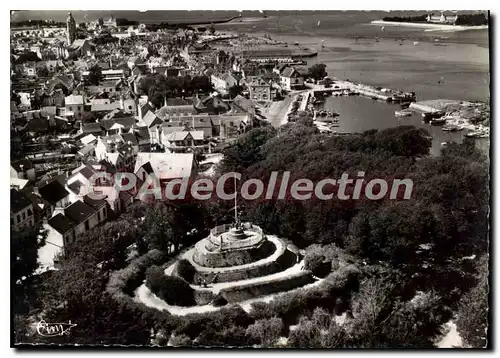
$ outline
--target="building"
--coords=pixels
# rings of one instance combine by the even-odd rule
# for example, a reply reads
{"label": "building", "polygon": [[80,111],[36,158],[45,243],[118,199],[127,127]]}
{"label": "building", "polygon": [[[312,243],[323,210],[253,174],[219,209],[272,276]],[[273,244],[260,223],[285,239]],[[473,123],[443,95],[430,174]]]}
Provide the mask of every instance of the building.
{"label": "building", "polygon": [[184,153],[192,151],[196,149],[200,150],[204,152],[209,148],[205,143],[204,135],[203,131],[172,131],[169,133],[162,133],[162,143],[166,151],[173,153]]}
{"label": "building", "polygon": [[249,61],[262,63],[271,62],[276,63],[274,62],[284,63],[289,62],[293,62],[292,50],[287,49],[283,49],[277,48],[270,50],[246,50],[242,52],[241,57]]}
{"label": "building", "polygon": [[219,92],[220,94],[225,95],[229,93],[229,89],[234,86],[239,85],[241,80],[241,76],[233,73],[226,73],[224,74],[211,74],[211,80],[212,84],[215,90]]}
{"label": "building", "polygon": [[455,15],[447,15],[443,13],[445,12],[441,12],[440,15],[430,14],[427,17],[427,22],[435,23],[448,24],[455,24],[459,16]]}
{"label": "building", "polygon": [[67,27],[66,28],[66,36],[67,44],[71,46],[76,39],[77,31],[76,27],[76,23],[71,13],[69,11],[68,16],[66,22]]}
{"label": "building", "polygon": [[64,212],[65,207],[67,207],[70,203],[70,193],[66,190],[64,185],[57,179],[54,179],[37,189],[36,189],[39,195],[47,204],[47,206],[44,211],[49,218],[58,213]]}
{"label": "building", "polygon": [[302,75],[295,68],[291,67],[287,67],[281,72],[280,77],[281,87],[285,90],[294,90],[302,88],[304,85],[304,79]]}
{"label": "building", "polygon": [[11,225],[11,229],[16,231],[21,229],[25,227],[32,227],[35,221],[32,202],[27,198],[19,191],[13,188],[10,190],[11,202],[10,215]]}
{"label": "building", "polygon": [[260,77],[254,77],[249,81],[248,86],[251,100],[258,101],[271,101],[275,100],[278,96],[278,90],[273,85],[271,81],[268,81]]}
{"label": "building", "polygon": [[147,180],[148,175],[153,174],[162,182],[178,179],[190,178],[196,174],[196,166],[193,153],[141,153],[137,155],[134,172],[138,178],[143,181]]}
{"label": "building", "polygon": [[27,180],[34,182],[36,178],[35,170],[31,161],[25,158],[11,162],[10,175],[11,179],[12,178]]}
{"label": "building", "polygon": [[91,199],[87,196],[83,196],[83,200],[78,200],[69,206],[64,210],[64,214],[60,213],[48,220],[48,225],[54,229],[61,238],[64,246],[72,243],[78,237],[89,231],[106,220],[108,216],[107,205],[106,200],[95,200]]}
{"label": "building", "polygon": [[65,116],[68,117],[73,117],[74,119],[81,120],[87,117],[88,112],[85,107],[85,104],[83,95],[70,95],[65,98],[65,107],[66,111]]}

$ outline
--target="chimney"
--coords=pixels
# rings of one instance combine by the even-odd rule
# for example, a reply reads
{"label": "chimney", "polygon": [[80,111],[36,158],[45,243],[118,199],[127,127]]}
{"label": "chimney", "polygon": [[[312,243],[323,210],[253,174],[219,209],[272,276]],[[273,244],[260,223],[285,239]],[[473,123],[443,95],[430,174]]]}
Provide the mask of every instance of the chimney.
{"label": "chimney", "polygon": [[138,102],[137,108],[138,116],[141,121],[143,117],[142,112],[142,105],[139,103]]}
{"label": "chimney", "polygon": [[124,110],[124,98],[123,94],[121,95],[120,96],[120,109],[123,110]]}

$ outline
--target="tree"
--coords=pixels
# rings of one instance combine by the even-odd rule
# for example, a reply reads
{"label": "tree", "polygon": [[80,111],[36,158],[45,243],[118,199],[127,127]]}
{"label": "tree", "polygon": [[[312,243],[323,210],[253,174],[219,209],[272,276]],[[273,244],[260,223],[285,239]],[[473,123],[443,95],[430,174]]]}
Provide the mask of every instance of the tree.
{"label": "tree", "polygon": [[14,283],[19,283],[23,280],[31,277],[38,267],[38,249],[45,245],[46,231],[41,231],[39,226],[34,227],[18,231],[14,231],[11,226],[11,267],[12,279]]}
{"label": "tree", "polygon": [[91,85],[98,85],[101,80],[102,82],[102,71],[100,67],[96,64],[89,69],[89,74],[87,78],[87,82]]}
{"label": "tree", "polygon": [[209,28],[209,31],[210,35],[214,35],[216,31],[213,22]]}
{"label": "tree", "polygon": [[268,348],[273,346],[281,335],[281,332],[283,328],[283,323],[281,319],[276,317],[272,317],[274,318],[258,320],[247,328],[246,334],[252,338],[257,339],[261,343],[263,347]]}
{"label": "tree", "polygon": [[478,259],[479,273],[477,276],[477,285],[468,292],[464,294],[459,303],[458,312],[457,328],[466,345],[475,348],[485,348],[487,344],[488,316],[489,307],[488,302],[489,285],[488,282],[488,266],[487,257],[485,256]]}
{"label": "tree", "polygon": [[308,74],[307,76],[312,78],[316,80],[321,80],[325,77],[327,76],[326,68],[326,64],[316,64],[314,65],[308,69]]}

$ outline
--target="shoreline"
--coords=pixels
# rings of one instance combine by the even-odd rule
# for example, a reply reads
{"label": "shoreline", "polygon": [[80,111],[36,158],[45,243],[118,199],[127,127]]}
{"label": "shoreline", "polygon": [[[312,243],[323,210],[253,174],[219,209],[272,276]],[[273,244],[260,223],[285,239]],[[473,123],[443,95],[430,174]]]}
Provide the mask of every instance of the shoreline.
{"label": "shoreline", "polygon": [[374,20],[368,24],[372,25],[395,26],[420,28],[427,29],[424,31],[456,31],[479,30],[483,30],[488,29],[488,25],[471,26],[455,25],[434,24],[426,23],[399,22],[395,22],[380,20]]}

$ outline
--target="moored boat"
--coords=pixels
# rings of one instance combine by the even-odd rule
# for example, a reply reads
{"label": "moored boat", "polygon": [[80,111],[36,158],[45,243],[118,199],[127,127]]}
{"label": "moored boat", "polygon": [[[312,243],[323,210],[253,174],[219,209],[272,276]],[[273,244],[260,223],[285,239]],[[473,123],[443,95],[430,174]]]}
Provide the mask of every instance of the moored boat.
{"label": "moored boat", "polygon": [[430,122],[431,125],[444,125],[446,123],[446,119],[444,118],[433,118],[435,119],[431,119]]}
{"label": "moored boat", "polygon": [[395,111],[395,116],[398,117],[407,117],[412,115],[412,112],[408,110],[402,110],[398,111]]}

